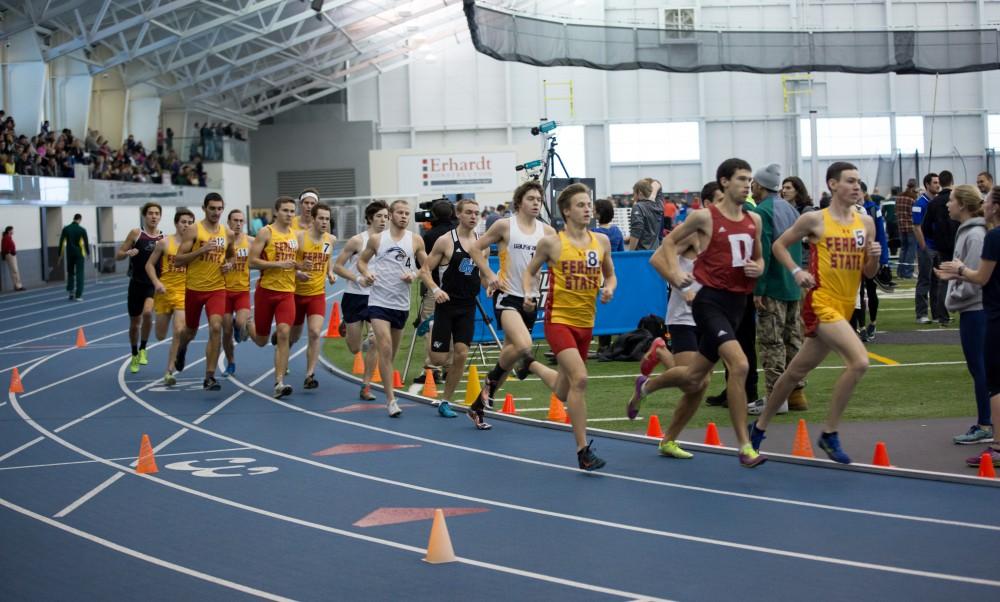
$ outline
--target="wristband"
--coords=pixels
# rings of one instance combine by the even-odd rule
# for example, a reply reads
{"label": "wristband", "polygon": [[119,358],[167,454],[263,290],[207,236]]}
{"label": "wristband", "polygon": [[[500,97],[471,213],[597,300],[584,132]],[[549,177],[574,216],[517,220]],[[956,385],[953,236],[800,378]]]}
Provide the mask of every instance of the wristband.
{"label": "wristband", "polygon": [[442,290],[439,286],[431,291],[432,296],[436,296],[438,292],[439,292]]}
{"label": "wristband", "polygon": [[797,266],[792,272],[793,277],[803,270],[804,269],[799,266]]}

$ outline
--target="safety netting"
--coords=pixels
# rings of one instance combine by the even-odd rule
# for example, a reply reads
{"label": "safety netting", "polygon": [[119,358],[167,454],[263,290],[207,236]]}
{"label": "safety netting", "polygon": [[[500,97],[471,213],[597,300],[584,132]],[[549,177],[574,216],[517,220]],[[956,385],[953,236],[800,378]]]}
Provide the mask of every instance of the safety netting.
{"label": "safety netting", "polygon": [[604,70],[648,69],[684,73],[720,71],[736,71],[756,73],[786,73],[832,71],[854,73],[946,74],[1000,69],[1000,31],[995,29],[846,31],[717,31],[592,25],[564,23],[513,14],[478,5],[474,0],[464,0],[464,7],[472,39],[477,51],[499,60],[520,62],[538,66],[578,66]]}

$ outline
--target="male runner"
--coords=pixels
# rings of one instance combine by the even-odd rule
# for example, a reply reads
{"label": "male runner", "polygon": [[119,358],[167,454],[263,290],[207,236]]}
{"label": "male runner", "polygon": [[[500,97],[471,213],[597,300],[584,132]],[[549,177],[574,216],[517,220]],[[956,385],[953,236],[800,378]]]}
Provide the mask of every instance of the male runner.
{"label": "male runner", "polygon": [[[834,461],[846,464],[852,462],[841,446],[837,431],[841,416],[854,389],[868,368],[869,363],[866,349],[849,323],[862,276],[870,278],[878,272],[881,247],[875,237],[875,225],[872,218],[855,210],[854,206],[861,194],[859,171],[853,164],[835,161],[827,170],[826,180],[832,196],[829,208],[804,214],[772,245],[773,257],[791,272],[797,284],[808,291],[802,309],[806,339],[801,349],[788,365],[768,397],[764,413],[749,427],[754,449],[759,449],[770,421],[796,385],[801,381],[833,350],[840,355],[846,367],[834,386],[826,423],[817,445]],[[805,270],[795,264],[787,248],[800,242],[807,237],[812,249],[809,269]]]}
{"label": "male runner", "polygon": [[290,345],[294,344],[301,336],[304,324],[308,322],[307,364],[306,375],[303,387],[307,389],[318,388],[318,382],[315,378],[314,373],[319,354],[325,319],[326,300],[325,289],[326,282],[333,284],[337,279],[332,267],[331,255],[337,238],[329,232],[331,217],[330,207],[322,203],[312,205],[311,214],[311,223],[309,229],[298,232],[298,243],[297,262],[301,267],[295,285],[295,317],[290,333]]}
{"label": "male runner", "polygon": [[222,345],[226,360],[226,366],[223,376],[230,376],[236,373],[235,357],[235,343],[243,342],[248,336],[247,322],[250,316],[250,298],[249,249],[254,239],[243,232],[247,220],[241,209],[233,209],[228,213],[227,224],[233,235],[233,267],[224,274],[226,294],[226,304],[223,316],[223,328]]}
{"label": "male runner", "polygon": [[176,265],[175,260],[186,231],[192,227],[195,221],[195,214],[187,208],[178,208],[174,215],[175,234],[161,238],[146,264],[145,269],[156,291],[154,298],[154,310],[156,317],[155,333],[158,340],[163,340],[167,335],[169,326],[173,323],[171,344],[168,352],[164,382],[169,387],[177,383],[174,375],[176,355],[185,323],[184,311],[187,267]]}
{"label": "male runner", "polygon": [[[475,329],[476,300],[480,290],[480,273],[486,277],[489,294],[499,283],[498,277],[492,272],[477,245],[475,229],[479,218],[479,205],[475,200],[463,199],[456,204],[455,210],[460,224],[448,233],[438,238],[421,269],[420,276],[436,302],[431,339],[430,361],[434,365],[443,365],[447,360],[452,340],[455,348],[438,409],[439,414],[446,418],[457,415],[448,407],[463,371]],[[491,427],[483,420],[482,409],[467,413],[478,428],[484,430]],[[434,283],[431,273],[440,268],[440,288]]]}
{"label": "male runner", "polygon": [[313,188],[306,188],[299,194],[299,214],[294,217],[290,227],[294,230],[299,231],[304,231],[309,229],[312,225],[313,216],[312,209],[319,201],[319,194],[317,189]]}
{"label": "male runner", "polygon": [[162,213],[162,206],[153,202],[148,202],[141,207],[143,227],[131,230],[115,254],[115,260],[129,259],[128,271],[129,281],[127,296],[127,309],[129,317],[129,338],[132,355],[129,368],[131,373],[138,373],[140,365],[148,364],[146,346],[152,326],[153,300],[155,292],[153,284],[146,271],[146,264],[163,235],[158,226]]}
{"label": "male runner", "polygon": [[593,452],[592,443],[586,442],[587,410],[585,397],[588,377],[586,365],[596,312],[596,299],[599,295],[602,303],[610,303],[617,285],[609,240],[606,235],[587,230],[594,215],[590,189],[582,184],[572,184],[563,190],[557,199],[557,207],[565,223],[565,231],[545,236],[539,241],[534,255],[523,272],[521,287],[527,294],[524,299],[524,309],[531,312],[535,309],[538,293],[534,283],[543,263],[549,266],[550,278],[545,310],[545,336],[558,362],[558,371],[536,362],[529,356],[522,359],[516,374],[520,379],[530,369],[561,399],[567,403],[575,440],[579,468],[589,471],[601,469],[606,463]]}
{"label": "male runner", "polygon": [[[743,209],[751,181],[751,166],[743,159],[733,158],[723,162],[717,169],[716,180],[725,194],[722,201],[691,213],[681,225],[674,229],[664,242],[665,257],[669,272],[679,274],[672,283],[682,289],[696,282],[702,285],[691,305],[698,335],[698,354],[689,366],[676,366],[651,379],[641,376],[637,378],[634,393],[629,403],[630,408],[637,407],[643,397],[664,387],[679,387],[687,394],[695,394],[705,385],[704,381],[721,357],[728,369],[727,394],[729,412],[739,444],[739,462],[746,467],[754,467],[765,461],[750,444],[746,428],[747,401],[745,383],[750,365],[736,337],[751,292],[763,269],[760,245],[761,225],[759,216]],[[709,239],[708,245],[695,261],[693,273],[681,272],[678,261],[678,242],[696,233]]]}
{"label": "male runner", "polygon": [[365,350],[362,340],[364,326],[368,319],[369,288],[360,286],[362,278],[355,268],[360,254],[367,244],[371,235],[382,232],[386,227],[389,215],[388,206],[384,201],[376,200],[369,204],[365,210],[366,230],[350,238],[343,248],[334,265],[334,272],[347,280],[345,291],[341,301],[347,346],[351,354],[365,351],[363,381],[360,393],[360,399],[371,402],[375,397],[370,390],[370,384],[377,360],[377,346],[369,345]]}
{"label": "male runner", "polygon": [[184,232],[182,244],[175,258],[175,266],[187,266],[185,300],[185,328],[176,354],[175,367],[178,372],[183,371],[188,343],[197,335],[201,313],[204,308],[209,324],[209,337],[206,346],[206,362],[203,389],[217,392],[221,387],[214,377],[220,349],[222,318],[225,311],[226,297],[224,274],[231,266],[233,235],[221,221],[224,205],[223,198],[217,193],[210,193],[205,196],[203,203],[205,218]]}
{"label": "male runner", "polygon": [[254,298],[255,308],[250,330],[252,340],[259,346],[264,347],[270,340],[270,330],[272,321],[276,323],[276,333],[274,361],[275,376],[274,397],[279,398],[292,394],[292,386],[283,383],[288,367],[291,326],[295,317],[295,286],[297,265],[296,258],[299,244],[296,232],[290,228],[295,212],[295,201],[290,197],[279,197],[274,204],[275,222],[259,230],[249,250],[249,263],[251,268],[259,269],[262,273],[257,285]]}
{"label": "male runner", "polygon": [[[510,370],[514,368],[520,360],[531,358],[532,340],[531,332],[537,318],[537,307],[524,308],[525,291],[522,287],[522,275],[535,252],[538,242],[542,237],[556,234],[554,229],[538,220],[543,200],[542,186],[537,181],[529,181],[520,185],[514,192],[512,205],[513,213],[510,217],[497,220],[480,238],[478,244],[481,251],[497,243],[499,251],[501,289],[493,293],[494,313],[504,333],[504,341],[497,363],[486,376],[483,396],[473,404],[481,411],[484,402],[491,410],[498,390]],[[538,290],[539,283],[537,279],[532,282],[531,290]]]}
{"label": "male runner", "polygon": [[375,335],[378,349],[380,372],[386,385],[387,410],[390,417],[399,417],[401,411],[396,401],[392,385],[393,363],[409,313],[410,304],[411,284],[417,275],[414,259],[421,265],[426,262],[427,257],[422,239],[416,234],[406,230],[412,211],[404,199],[391,202],[389,228],[385,232],[370,235],[368,242],[358,260],[357,269],[362,278],[360,285],[371,287],[368,313]]}

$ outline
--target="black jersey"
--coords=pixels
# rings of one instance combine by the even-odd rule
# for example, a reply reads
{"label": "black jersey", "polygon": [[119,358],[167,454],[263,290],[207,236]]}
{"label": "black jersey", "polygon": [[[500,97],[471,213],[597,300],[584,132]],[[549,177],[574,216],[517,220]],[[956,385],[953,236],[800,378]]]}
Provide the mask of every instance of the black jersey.
{"label": "black jersey", "polygon": [[463,247],[458,237],[457,228],[450,231],[454,247],[450,260],[441,273],[441,287],[449,296],[451,303],[455,304],[470,305],[474,303],[480,289],[480,279],[479,270],[468,253]]}
{"label": "black jersey", "polygon": [[163,238],[162,232],[156,236],[152,236],[141,230],[138,239],[133,243],[133,247],[139,251],[136,255],[129,258],[129,265],[128,274],[131,279],[137,282],[152,284],[145,270],[146,263],[155,249],[157,242]]}

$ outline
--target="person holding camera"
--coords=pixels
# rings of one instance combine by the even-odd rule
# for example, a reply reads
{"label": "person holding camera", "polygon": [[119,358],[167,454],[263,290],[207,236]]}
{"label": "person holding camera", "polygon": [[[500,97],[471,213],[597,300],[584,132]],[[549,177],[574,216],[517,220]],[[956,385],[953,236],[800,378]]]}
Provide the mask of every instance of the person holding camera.
{"label": "person holding camera", "polygon": [[[423,216],[431,218],[430,227],[422,236],[425,249],[432,250],[438,239],[452,230],[456,227],[455,213],[454,206],[445,197],[421,204]],[[435,314],[435,299],[430,290],[441,285],[440,274],[434,270],[431,274],[435,287],[430,287],[422,281],[420,286],[421,302],[415,324],[416,328]],[[432,347],[431,349],[432,338],[428,336],[426,340],[425,358],[423,368],[413,381],[422,385],[426,377],[426,370],[431,369],[436,383],[440,383],[443,377],[440,367],[450,363],[450,357],[446,357],[440,364],[436,364],[431,360]]]}

